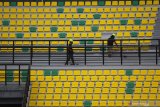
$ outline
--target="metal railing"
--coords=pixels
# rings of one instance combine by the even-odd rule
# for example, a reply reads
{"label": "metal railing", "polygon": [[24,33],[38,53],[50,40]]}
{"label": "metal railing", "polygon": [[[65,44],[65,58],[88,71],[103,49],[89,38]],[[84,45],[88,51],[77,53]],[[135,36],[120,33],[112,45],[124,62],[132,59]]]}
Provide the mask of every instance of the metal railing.
{"label": "metal railing", "polygon": [[[28,71],[27,72],[25,84],[25,87],[23,95],[22,106],[22,107],[26,107],[28,94],[30,82],[30,65],[28,64],[0,64],[0,71],[4,71],[5,73],[5,85],[7,85],[7,70],[13,70],[8,72],[8,73],[11,72],[13,73],[13,71],[18,71],[18,84],[21,85],[22,85],[21,78],[21,74],[22,70]],[[17,82],[16,80],[13,85]],[[14,74],[13,77],[14,79]],[[2,78],[4,78],[3,76]],[[13,83],[12,81],[11,83]]]}
{"label": "metal railing", "polygon": [[[52,65],[52,63],[63,63],[65,62],[64,58],[67,59],[67,54],[68,40],[1,40],[0,42],[2,42],[7,41],[11,43],[8,45],[1,45],[0,48],[0,59],[1,63],[5,62],[6,63],[10,63],[14,64],[20,62],[18,61],[26,62],[31,64],[38,62],[37,64],[40,62],[44,62],[48,65]],[[135,63],[139,65],[140,65],[146,60],[141,60],[144,58],[152,58],[151,61],[155,61],[156,66],[160,62],[158,62],[160,54],[160,39],[116,39],[116,42],[118,42],[118,47],[114,47],[113,50],[113,54],[112,58],[117,58],[121,66],[125,61],[125,57],[134,59],[135,58],[137,62]],[[108,54],[107,50],[110,46],[107,46],[107,40],[74,40],[74,42],[83,42],[83,44],[73,44],[74,53],[74,57],[77,61],[81,63],[81,64],[84,63],[84,65],[88,65],[88,62],[92,63],[97,61],[105,65],[105,63],[111,63],[113,62],[106,59],[109,56],[105,56]],[[146,42],[145,41],[153,42],[157,42],[157,44],[155,45],[151,45],[145,44]],[[54,42],[63,42],[66,44],[60,45],[55,45]],[[28,49],[28,52],[21,52],[22,47],[23,48]],[[18,44],[18,42],[28,42],[28,44],[24,44],[22,45]],[[98,42],[101,44],[91,44],[88,42]],[[8,57],[4,59],[3,58],[7,56],[5,55],[8,55]],[[130,45],[126,44],[128,41]],[[91,52],[90,49],[94,49]],[[60,49],[60,51],[55,50]],[[62,52],[61,50],[62,48],[63,50]]]}

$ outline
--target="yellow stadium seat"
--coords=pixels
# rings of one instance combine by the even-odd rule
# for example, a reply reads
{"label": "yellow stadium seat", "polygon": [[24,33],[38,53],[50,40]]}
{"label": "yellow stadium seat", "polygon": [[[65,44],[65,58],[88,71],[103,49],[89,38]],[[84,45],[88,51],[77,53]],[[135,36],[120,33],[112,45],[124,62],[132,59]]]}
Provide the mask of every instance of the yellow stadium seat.
{"label": "yellow stadium seat", "polygon": [[97,4],[97,1],[92,1],[92,6],[97,6],[98,2]]}
{"label": "yellow stadium seat", "polygon": [[129,17],[132,18],[136,17],[135,16],[135,14],[133,13],[129,13]]}
{"label": "yellow stadium seat", "polygon": [[155,19],[150,19],[149,22],[149,24],[155,24]]}
{"label": "yellow stadium seat", "polygon": [[84,1],[79,1],[78,4],[78,6],[84,6]]}
{"label": "yellow stadium seat", "polygon": [[72,6],[77,6],[77,1],[72,1]]}
{"label": "yellow stadium seat", "polygon": [[45,2],[45,5],[43,6],[50,6],[50,2]]}
{"label": "yellow stadium seat", "polygon": [[148,28],[148,30],[153,30],[154,29],[153,25],[149,25]]}
{"label": "yellow stadium seat", "polygon": [[132,30],[132,26],[126,26],[126,30]]}
{"label": "yellow stadium seat", "polygon": [[151,7],[145,7],[145,11],[148,12],[152,11],[151,10]]}
{"label": "yellow stadium seat", "polygon": [[112,5],[115,6],[119,5],[118,4],[118,1],[112,1]]}
{"label": "yellow stadium seat", "polygon": [[52,6],[57,6],[57,2],[53,2],[52,0],[51,5]]}
{"label": "yellow stadium seat", "polygon": [[159,1],[158,0],[154,0],[153,3],[155,5],[159,5]]}
{"label": "yellow stadium seat", "polygon": [[[72,14],[66,14],[66,18],[68,19],[72,19]],[[68,21],[67,19],[66,21]]]}
{"label": "yellow stadium seat", "polygon": [[122,18],[127,18],[128,17],[128,13],[122,13]]}
{"label": "yellow stadium seat", "polygon": [[152,0],[147,0],[146,3],[146,5],[152,5]]}
{"label": "yellow stadium seat", "polygon": [[156,7],[152,7],[152,11],[155,12],[159,11],[158,10],[158,8]]}
{"label": "yellow stadium seat", "polygon": [[152,13],[154,12],[150,13],[150,17],[154,18],[155,16],[156,18],[156,13]]}
{"label": "yellow stadium seat", "polygon": [[121,14],[120,13],[116,13],[115,16],[115,18],[120,18],[121,16]]}
{"label": "yellow stadium seat", "polygon": [[143,17],[146,18],[150,17],[149,16],[149,13],[143,13]]}
{"label": "yellow stadium seat", "polygon": [[65,6],[71,6],[71,2],[70,1],[66,1],[65,4]]}
{"label": "yellow stadium seat", "polygon": [[59,18],[62,19],[66,18],[65,17],[65,14],[59,14]]}
{"label": "yellow stadium seat", "polygon": [[52,20],[51,25],[57,25],[57,20]]}
{"label": "yellow stadium seat", "polygon": [[139,32],[138,35],[140,37],[144,37],[145,35],[145,33],[143,32]]}
{"label": "yellow stadium seat", "polygon": [[139,26],[135,25],[134,27],[133,25],[133,30],[139,30]]}
{"label": "yellow stadium seat", "polygon": [[44,2],[38,2],[38,6],[43,6],[44,4]]}
{"label": "yellow stadium seat", "polygon": [[97,8],[97,12],[102,13],[103,12],[103,8]]}
{"label": "yellow stadium seat", "polygon": [[24,2],[24,6],[30,6],[30,2]]}
{"label": "yellow stadium seat", "polygon": [[152,32],[146,32],[146,36],[148,37],[152,37]]}
{"label": "yellow stadium seat", "polygon": [[37,6],[37,2],[31,2],[31,6]]}
{"label": "yellow stadium seat", "polygon": [[122,6],[124,5],[124,1],[119,1],[119,5]]}
{"label": "yellow stadium seat", "polygon": [[106,1],[105,4],[107,6],[111,6],[111,1]]}
{"label": "yellow stadium seat", "polygon": [[131,1],[129,1],[127,0],[126,3],[127,7],[129,5],[131,5]]}
{"label": "yellow stadium seat", "polygon": [[23,6],[23,2],[17,2],[17,6]]}
{"label": "yellow stadium seat", "polygon": [[101,14],[101,18],[104,19],[102,18],[106,19],[107,18],[107,14]]}
{"label": "yellow stadium seat", "polygon": [[108,16],[108,18],[114,18],[114,14],[113,13],[109,13]]}
{"label": "yellow stadium seat", "polygon": [[139,3],[139,5],[145,5],[145,0],[140,0]]}

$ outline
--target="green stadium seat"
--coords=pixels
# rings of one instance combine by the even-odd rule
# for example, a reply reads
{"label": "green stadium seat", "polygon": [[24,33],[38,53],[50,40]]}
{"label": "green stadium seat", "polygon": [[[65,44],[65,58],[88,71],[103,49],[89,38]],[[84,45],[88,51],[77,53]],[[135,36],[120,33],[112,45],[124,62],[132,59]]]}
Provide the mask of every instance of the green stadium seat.
{"label": "green stadium seat", "polygon": [[126,74],[127,76],[131,76],[132,74],[132,70],[126,70]]}
{"label": "green stadium seat", "polygon": [[37,31],[37,27],[33,27],[35,26],[29,28],[30,30],[30,32],[36,32]]}
{"label": "green stadium seat", "polygon": [[80,23],[79,24],[80,26],[84,26],[86,23],[86,21],[82,20],[78,22]]}
{"label": "green stadium seat", "polygon": [[57,69],[55,69],[51,71],[51,75],[54,76],[58,76],[58,72],[59,73]]}
{"label": "green stadium seat", "polygon": [[137,0],[133,0],[132,3],[133,6],[138,6],[139,5],[139,1]]}
{"label": "green stadium seat", "polygon": [[27,77],[22,76],[21,78],[22,82],[26,82],[27,81]]}
{"label": "green stadium seat", "polygon": [[141,25],[141,21],[143,20],[137,19],[135,21],[134,19],[134,24],[137,25]]}
{"label": "green stadium seat", "polygon": [[62,8],[58,8],[57,11],[57,13],[63,13],[64,11],[64,9]]}
{"label": "green stadium seat", "polygon": [[99,1],[98,4],[98,6],[104,6],[105,5],[105,1]]}
{"label": "green stadium seat", "polygon": [[138,35],[138,33],[136,32],[131,32],[130,35],[131,33],[131,37],[137,37]]}
{"label": "green stadium seat", "polygon": [[66,38],[66,35],[68,34],[64,33],[59,33],[59,38]]}
{"label": "green stadium seat", "polygon": [[17,2],[10,2],[10,6],[17,6]]}
{"label": "green stadium seat", "polygon": [[28,75],[28,71],[26,70],[22,70],[21,73],[22,71],[22,76],[27,76]]}
{"label": "green stadium seat", "polygon": [[29,48],[22,48],[22,52],[29,52]]}
{"label": "green stadium seat", "polygon": [[10,25],[10,21],[8,20],[4,20],[2,22],[4,27],[5,26],[9,26]]}
{"label": "green stadium seat", "polygon": [[51,70],[44,70],[44,76],[50,76],[51,74]]}
{"label": "green stadium seat", "polygon": [[84,107],[91,107],[92,105],[91,101],[87,100],[83,102]]}
{"label": "green stadium seat", "polygon": [[13,82],[13,79],[15,78],[11,77],[7,77],[7,80],[5,81],[9,82]]}
{"label": "green stadium seat", "polygon": [[89,40],[88,39],[87,44],[93,44],[94,42],[94,40]]}
{"label": "green stadium seat", "polygon": [[57,52],[63,52],[64,50],[64,48],[57,48]]}
{"label": "green stadium seat", "polygon": [[22,33],[16,33],[16,38],[23,38],[24,36],[24,34]]}
{"label": "green stadium seat", "polygon": [[77,13],[83,13],[84,9],[82,8],[77,8]]}
{"label": "green stadium seat", "polygon": [[128,82],[127,84],[127,88],[134,88],[134,82]]}
{"label": "green stadium seat", "polygon": [[92,48],[86,48],[86,51],[92,51]]}
{"label": "green stadium seat", "polygon": [[94,19],[100,19],[101,15],[99,14],[94,14]]}
{"label": "green stadium seat", "polygon": [[78,26],[78,21],[77,20],[73,20],[72,22],[72,26]]}
{"label": "green stadium seat", "polygon": [[126,90],[126,94],[133,94],[133,89],[129,88],[127,89]]}
{"label": "green stadium seat", "polygon": [[65,2],[64,4],[64,1],[58,1],[58,6],[64,6]]}
{"label": "green stadium seat", "polygon": [[129,20],[120,20],[121,25],[127,25],[128,21]]}
{"label": "green stadium seat", "polygon": [[98,26],[93,26],[92,28],[92,32],[97,32],[98,30]]}
{"label": "green stadium seat", "polygon": [[57,29],[57,27],[52,27],[50,28],[51,32],[57,32],[58,27]]}
{"label": "green stadium seat", "polygon": [[13,70],[7,70],[6,73],[7,76],[13,76]]}

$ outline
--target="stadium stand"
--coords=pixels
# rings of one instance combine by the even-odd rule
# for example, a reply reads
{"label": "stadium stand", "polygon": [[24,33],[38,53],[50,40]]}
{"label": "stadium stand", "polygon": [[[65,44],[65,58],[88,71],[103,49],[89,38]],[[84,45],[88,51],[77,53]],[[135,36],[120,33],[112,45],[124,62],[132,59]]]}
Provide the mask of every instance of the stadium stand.
{"label": "stadium stand", "polygon": [[141,106],[145,106],[145,104],[149,104],[151,106],[160,106],[159,98],[160,99],[158,86],[160,79],[160,70],[152,70],[140,69],[142,70],[134,69],[130,69],[122,70],[124,69],[114,70],[79,70],[73,69],[75,70],[68,70],[70,69],[64,70],[49,69],[47,70],[31,70],[31,83],[29,99],[29,107],[41,106],[68,107],[81,107],[85,106],[90,107],[108,107],[114,106],[118,107],[127,106],[138,106],[138,103],[141,102]]}

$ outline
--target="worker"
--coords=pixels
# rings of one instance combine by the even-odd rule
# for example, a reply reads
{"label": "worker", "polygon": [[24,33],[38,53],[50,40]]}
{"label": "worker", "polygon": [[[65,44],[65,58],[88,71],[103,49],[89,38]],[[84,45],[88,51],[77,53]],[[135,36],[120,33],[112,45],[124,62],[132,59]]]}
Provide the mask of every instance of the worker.
{"label": "worker", "polygon": [[70,65],[75,65],[73,55],[74,53],[72,48],[73,40],[74,39],[69,39],[69,46],[67,48],[67,59],[65,65],[68,65],[68,60],[69,62],[71,58],[72,61],[72,64]]}

